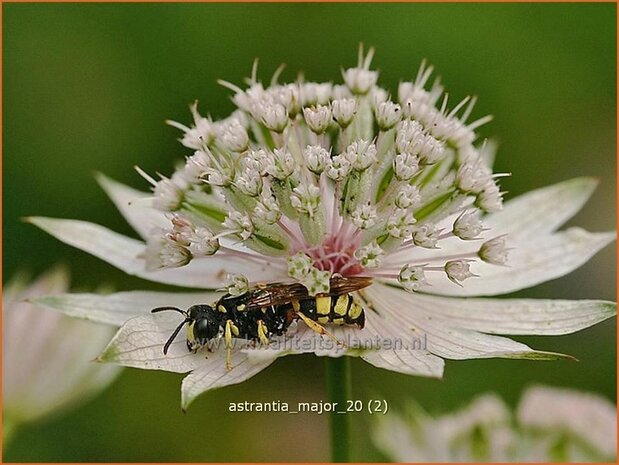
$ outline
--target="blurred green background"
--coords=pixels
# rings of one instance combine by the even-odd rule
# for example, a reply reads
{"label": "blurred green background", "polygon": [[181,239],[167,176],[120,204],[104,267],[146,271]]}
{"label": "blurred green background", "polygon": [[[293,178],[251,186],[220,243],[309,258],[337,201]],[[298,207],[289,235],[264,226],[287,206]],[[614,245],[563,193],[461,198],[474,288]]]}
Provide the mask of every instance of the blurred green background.
{"label": "blurred green background", "polygon": [[[495,120],[480,132],[500,140],[497,170],[514,173],[501,183],[511,196],[581,174],[600,177],[601,185],[586,208],[571,222],[595,231],[615,229],[616,77],[615,4],[4,4],[3,9],[4,156],[3,161],[4,280],[21,268],[37,273],[60,261],[70,264],[77,289],[92,289],[107,283],[118,289],[163,288],[131,277],[94,258],[62,244],[19,219],[27,214],[88,219],[127,234],[133,234],[91,176],[96,170],[143,190],[148,187],[132,168],[136,163],[147,171],[169,173],[175,160],[187,153],[176,140],[180,132],[163,124],[164,120],[190,121],[187,104],[195,99],[214,117],[226,116],[232,109],[228,91],[215,84],[219,77],[236,83],[249,74],[253,58],[260,57],[259,74],[266,82],[280,62],[288,64],[283,79],[291,81],[301,69],[310,80],[340,80],[340,66],[355,65],[358,42],[376,46],[382,85],[395,91],[399,80],[413,78],[423,57],[435,65],[454,102],[473,92],[481,97],[474,115],[494,114]],[[205,394],[184,415],[179,408],[181,375],[128,369],[104,394],[68,414],[22,429],[4,451],[4,461],[310,461],[330,459],[326,416],[270,414],[228,414],[228,402],[281,400],[292,403],[324,399],[323,360],[310,356],[284,358],[246,383]],[[444,412],[464,403],[476,393],[493,389],[514,404],[525,385],[543,383],[588,389],[615,400],[615,323],[615,319],[573,336],[519,339],[538,348],[574,354],[580,363],[495,360],[448,362],[443,381],[409,377],[375,369],[359,360],[353,360],[353,398],[386,398],[393,410],[412,397],[431,412]],[[568,277],[517,294],[530,297],[595,298],[616,300],[615,249],[613,245]],[[368,442],[369,416],[359,413],[354,419],[355,436],[353,458],[360,461],[385,460]]]}

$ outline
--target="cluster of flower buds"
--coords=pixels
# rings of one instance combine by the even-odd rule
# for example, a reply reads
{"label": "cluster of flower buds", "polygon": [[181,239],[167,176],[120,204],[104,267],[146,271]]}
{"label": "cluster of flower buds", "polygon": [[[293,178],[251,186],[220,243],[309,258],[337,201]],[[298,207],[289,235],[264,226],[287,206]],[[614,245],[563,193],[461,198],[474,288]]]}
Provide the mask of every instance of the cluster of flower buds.
{"label": "cluster of flower buds", "polygon": [[[388,92],[377,85],[378,73],[370,69],[374,50],[365,55],[360,49],[358,65],[342,71],[344,84],[305,82],[278,84],[281,67],[266,88],[258,79],[255,65],[246,90],[225,81],[219,82],[234,92],[233,101],[239,109],[219,122],[199,114],[196,102],[191,105],[193,124],[169,123],[182,131],[181,144],[195,151],[171,177],[156,181],[144,174],[154,187],[153,206],[170,214],[171,228],[154,231],[145,256],[149,268],[182,266],[194,259],[222,252],[231,245],[258,260],[288,268],[290,276],[315,291],[327,288],[331,274],[375,276],[396,281],[407,290],[415,291],[428,284],[430,273],[440,271],[456,284],[476,275],[470,270],[476,260],[503,265],[507,256],[503,237],[486,242],[472,253],[443,257],[440,252],[442,241],[473,241],[485,232],[481,215],[501,209],[502,196],[488,162],[490,146],[476,145],[475,129],[490,120],[489,116],[467,123],[476,99],[466,98],[450,110],[438,80],[426,90],[433,69],[423,63],[415,80],[399,84],[397,101],[392,101]],[[431,264],[415,264],[415,250],[426,249],[422,260]],[[437,252],[428,260],[428,250]]]}

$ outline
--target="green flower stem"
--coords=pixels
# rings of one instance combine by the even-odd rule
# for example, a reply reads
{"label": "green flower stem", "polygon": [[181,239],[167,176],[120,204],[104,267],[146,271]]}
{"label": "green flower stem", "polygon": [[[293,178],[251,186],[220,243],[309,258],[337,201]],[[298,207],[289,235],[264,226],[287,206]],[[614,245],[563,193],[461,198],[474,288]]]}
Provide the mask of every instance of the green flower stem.
{"label": "green flower stem", "polygon": [[351,386],[350,363],[349,357],[343,356],[338,358],[325,357],[326,380],[327,384],[328,401],[332,403],[337,403],[337,407],[336,412],[330,413],[330,431],[332,462],[346,463],[350,461],[350,422],[348,414],[338,414],[337,411],[344,411],[347,405],[347,400],[351,399]]}

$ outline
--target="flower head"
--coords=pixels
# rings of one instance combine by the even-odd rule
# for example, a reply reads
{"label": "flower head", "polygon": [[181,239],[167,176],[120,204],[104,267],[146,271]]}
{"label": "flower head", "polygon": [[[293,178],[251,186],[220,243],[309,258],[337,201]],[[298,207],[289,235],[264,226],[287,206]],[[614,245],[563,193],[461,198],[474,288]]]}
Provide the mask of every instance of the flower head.
{"label": "flower head", "polygon": [[[555,232],[589,196],[595,184],[590,178],[578,179],[533,192],[503,205],[501,191],[475,129],[491,119],[486,116],[470,122],[475,100],[467,98],[451,108],[438,80],[427,88],[433,70],[423,63],[415,80],[400,84],[397,99],[391,102],[388,91],[378,86],[378,72],[371,70],[373,49],[366,56],[361,50],[357,66],[343,71],[343,84],[305,82],[264,85],[258,81],[255,66],[245,89],[221,80],[232,91],[237,110],[222,121],[207,121],[211,131],[202,135],[198,149],[193,132],[191,148],[198,150],[170,178],[157,182],[144,173],[155,194],[142,194],[101,177],[101,183],[146,242],[131,240],[90,224],[44,219],[31,220],[60,238],[146,279],[204,289],[222,289],[227,274],[244,274],[250,287],[276,281],[305,286],[309,295],[329,292],[330,277],[363,278],[371,285],[353,297],[368,315],[364,329],[345,324],[328,330],[332,336],[366,342],[374,336],[411,340],[411,326],[430,335],[426,353],[403,348],[407,355],[395,357],[391,348],[354,351],[376,366],[412,374],[441,376],[444,358],[502,357],[555,357],[507,339],[488,334],[551,334],[574,331],[615,314],[612,303],[591,303],[465,300],[466,304],[442,296],[489,296],[515,291],[571,272],[614,238],[612,233],[591,234],[576,228]],[[232,378],[222,371],[220,378],[199,375],[209,370],[219,370],[215,356],[193,358],[180,343],[175,360],[187,360],[181,367],[147,349],[123,356],[122,337],[116,338],[104,358],[126,364],[192,372],[184,385],[184,404],[218,383],[237,382],[259,370],[259,364],[243,364]],[[159,334],[177,321],[141,313],[120,330],[124,335],[143,324]],[[308,351],[337,356],[345,347],[315,348],[271,350],[271,361],[278,355]],[[289,336],[295,341],[326,337],[299,323],[301,330]],[[535,324],[548,308],[565,316]],[[591,318],[570,326],[567,322],[579,312],[591,312]],[[252,355],[241,347],[232,360],[244,360]],[[509,317],[519,307],[531,322]],[[173,123],[186,135],[198,127]],[[133,305],[136,313],[149,311],[144,305]],[[440,334],[441,343],[433,344],[431,334]],[[473,344],[469,331],[481,331]],[[176,231],[178,219],[182,217],[183,231]],[[493,317],[474,318],[476,311]],[[215,294],[204,303],[216,301]]]}
{"label": "flower head", "polygon": [[604,398],[593,394],[565,389],[537,386],[527,390],[521,399],[514,416],[499,397],[493,394],[486,394],[477,397],[467,406],[455,412],[435,417],[429,415],[416,406],[412,406],[404,416],[390,412],[388,416],[378,418],[373,431],[374,442],[386,455],[398,462],[583,462],[614,461],[616,457],[617,439],[616,407]]}
{"label": "flower head", "polygon": [[[12,427],[57,413],[97,393],[114,380],[120,371],[119,367],[98,365],[92,362],[116,331],[113,327],[76,320],[48,309],[42,310],[36,308],[28,301],[46,294],[47,303],[52,307],[58,295],[68,290],[68,273],[60,267],[45,273],[30,284],[23,277],[15,277],[5,286],[2,299],[3,323],[3,425],[7,433]],[[53,367],[52,371],[42,367]]]}

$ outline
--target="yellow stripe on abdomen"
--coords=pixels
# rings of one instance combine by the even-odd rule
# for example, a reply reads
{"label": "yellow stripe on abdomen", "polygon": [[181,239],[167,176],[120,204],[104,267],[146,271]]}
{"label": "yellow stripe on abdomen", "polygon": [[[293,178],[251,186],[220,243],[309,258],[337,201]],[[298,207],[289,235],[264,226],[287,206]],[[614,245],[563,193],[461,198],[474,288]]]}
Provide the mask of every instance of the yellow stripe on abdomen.
{"label": "yellow stripe on abdomen", "polygon": [[361,314],[363,310],[363,309],[358,303],[354,302],[353,302],[351,307],[348,313],[349,318],[353,320],[356,320]]}
{"label": "yellow stripe on abdomen", "polygon": [[329,296],[318,296],[320,297],[316,297],[316,310],[318,315],[327,315],[330,313],[331,301],[331,297]]}
{"label": "yellow stripe on abdomen", "polygon": [[336,315],[344,316],[346,314],[349,302],[349,295],[345,294],[338,297],[333,310]]}

